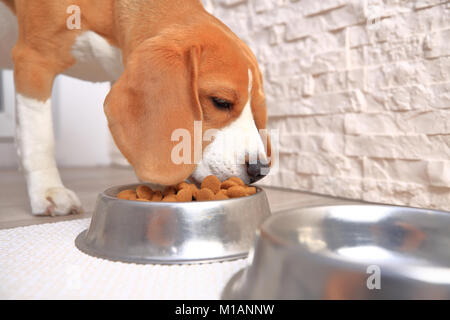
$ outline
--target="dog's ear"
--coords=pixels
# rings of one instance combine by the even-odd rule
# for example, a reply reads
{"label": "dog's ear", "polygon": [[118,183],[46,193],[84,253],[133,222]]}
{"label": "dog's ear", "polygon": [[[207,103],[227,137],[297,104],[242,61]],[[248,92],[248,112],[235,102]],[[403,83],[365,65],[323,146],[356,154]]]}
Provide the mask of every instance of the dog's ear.
{"label": "dog's ear", "polygon": [[[194,121],[202,121],[202,109],[199,101],[197,83],[200,52],[199,47],[178,48],[155,37],[144,42],[129,55],[125,71],[113,86],[105,101],[104,108],[112,135],[118,147],[133,167],[139,179],[146,182],[168,185],[175,184],[189,177],[195,168],[194,159]],[[171,141],[172,133],[177,129],[184,129],[183,132],[190,134],[190,141],[185,141],[190,148],[189,162],[185,163],[179,163],[172,158],[172,151],[179,141]],[[184,149],[181,153],[189,151]]]}

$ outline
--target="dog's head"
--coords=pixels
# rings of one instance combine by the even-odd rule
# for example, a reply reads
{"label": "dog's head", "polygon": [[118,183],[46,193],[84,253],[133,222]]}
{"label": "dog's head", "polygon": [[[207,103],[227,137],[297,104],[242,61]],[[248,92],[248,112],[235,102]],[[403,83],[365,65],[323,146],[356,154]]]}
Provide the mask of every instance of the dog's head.
{"label": "dog's head", "polygon": [[[223,25],[206,25],[189,28],[167,30],[142,42],[129,54],[124,72],[112,88],[105,101],[105,110],[112,135],[118,147],[133,167],[140,181],[169,185],[188,179],[198,182],[212,173],[223,180],[231,176],[238,176],[247,183],[254,182],[264,175],[263,165],[270,155],[270,145],[258,130],[266,128],[266,107],[262,84],[262,76],[254,56],[245,44]],[[184,148],[180,149],[180,143],[173,136],[177,129],[190,135],[183,143]],[[200,124],[203,134],[214,134],[196,145],[196,139],[203,139],[194,128]],[[177,151],[190,161],[176,162],[173,158]],[[201,160],[195,153],[200,148]],[[216,129],[215,133],[208,129]]]}

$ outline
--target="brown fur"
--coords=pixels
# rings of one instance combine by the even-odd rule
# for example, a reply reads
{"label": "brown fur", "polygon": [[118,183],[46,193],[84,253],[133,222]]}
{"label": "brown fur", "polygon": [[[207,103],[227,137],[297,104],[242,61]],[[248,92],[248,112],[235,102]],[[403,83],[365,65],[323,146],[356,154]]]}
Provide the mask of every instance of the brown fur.
{"label": "brown fur", "polygon": [[[139,178],[146,181],[163,184],[174,184],[187,178],[195,168],[195,164],[174,164],[170,159],[172,147],[177,143],[170,141],[172,130],[185,127],[193,135],[193,120],[203,121],[203,130],[224,127],[239,116],[248,98],[248,68],[253,72],[251,106],[257,128],[265,128],[267,116],[261,76],[255,57],[247,46],[223,24],[204,10],[200,0],[43,0],[39,1],[19,0],[2,0],[16,13],[19,26],[19,37],[12,53],[15,66],[15,82],[18,93],[43,101],[50,97],[54,77],[74,64],[75,60],[70,52],[75,39],[81,32],[91,30],[104,37],[111,44],[121,48],[125,70],[112,88],[105,101],[104,109],[116,144],[134,168]],[[66,29],[67,7],[74,4],[81,8],[81,30],[70,30]],[[235,104],[231,111],[217,109],[210,100],[212,96],[227,99]]]}

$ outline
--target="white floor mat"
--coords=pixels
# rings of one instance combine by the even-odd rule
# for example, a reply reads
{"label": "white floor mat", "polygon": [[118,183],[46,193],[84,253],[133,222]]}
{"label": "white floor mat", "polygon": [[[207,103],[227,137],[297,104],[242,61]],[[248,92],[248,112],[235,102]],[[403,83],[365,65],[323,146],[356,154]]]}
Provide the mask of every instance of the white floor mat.
{"label": "white floor mat", "polygon": [[74,244],[75,237],[89,226],[90,218],[71,221],[0,230],[0,298],[5,299],[219,299],[223,288],[232,275],[246,265],[247,259],[242,259],[229,262],[189,265],[142,265],[114,262],[89,256],[79,251]]}

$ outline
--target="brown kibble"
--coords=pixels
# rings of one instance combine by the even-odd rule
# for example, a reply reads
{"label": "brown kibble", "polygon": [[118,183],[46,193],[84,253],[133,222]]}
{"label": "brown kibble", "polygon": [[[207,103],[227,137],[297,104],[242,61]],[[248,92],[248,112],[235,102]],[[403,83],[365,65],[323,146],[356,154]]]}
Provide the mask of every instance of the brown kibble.
{"label": "brown kibble", "polygon": [[225,200],[230,198],[226,195],[226,190],[222,190],[224,189],[220,190],[216,195],[215,193],[213,200]]}
{"label": "brown kibble", "polygon": [[171,195],[175,195],[176,193],[176,191],[174,187],[172,186],[169,186],[165,187],[162,193],[164,196]]}
{"label": "brown kibble", "polygon": [[251,195],[256,194],[256,187],[247,186],[246,189],[247,195]]}
{"label": "brown kibble", "polygon": [[237,186],[238,184],[238,183],[232,180],[227,180],[223,182],[222,183],[220,187],[222,189],[227,189],[233,186]]}
{"label": "brown kibble", "polygon": [[175,186],[175,188],[177,191],[181,191],[180,190],[185,188],[189,188],[190,184],[188,184],[188,183],[184,181],[180,183]]}
{"label": "brown kibble", "polygon": [[137,200],[137,197],[136,193],[134,193],[130,195],[128,199],[129,200]]}
{"label": "brown kibble", "polygon": [[199,191],[198,187],[194,184],[191,184],[189,185],[192,192],[192,195],[195,200],[197,197],[197,195]]}
{"label": "brown kibble", "polygon": [[136,195],[135,191],[131,189],[127,189],[120,192],[116,195],[116,197],[122,199],[129,200],[131,196]]}
{"label": "brown kibble", "polygon": [[187,202],[194,201],[223,200],[227,199],[247,196],[255,194],[257,191],[256,187],[245,185],[241,179],[237,177],[232,177],[221,183],[219,179],[214,175],[210,175],[203,180],[200,190],[195,184],[190,184],[184,181],[174,186],[166,186],[163,191],[155,191],[146,185],[139,185],[136,190],[130,189],[123,190],[116,195],[117,198],[128,200],[147,201],[160,202],[158,201],[169,202]]}
{"label": "brown kibble", "polygon": [[195,198],[196,193],[197,195],[198,190],[197,186],[194,184],[189,184],[185,182],[182,182],[176,186],[176,189],[179,191],[185,189],[191,190],[192,196]]}
{"label": "brown kibble", "polygon": [[229,177],[231,178],[227,179],[235,182],[239,185],[243,186],[246,184],[238,177]]}
{"label": "brown kibble", "polygon": [[188,187],[189,188],[184,188],[179,191],[176,196],[176,200],[179,202],[187,202],[192,201],[192,189]]}
{"label": "brown kibble", "polygon": [[161,193],[161,191],[155,191],[153,194],[151,201],[161,201],[163,197]]}
{"label": "brown kibble", "polygon": [[211,189],[207,188],[203,188],[199,190],[197,194],[196,200],[201,201],[205,201],[212,200],[214,196],[213,190],[212,192]]}
{"label": "brown kibble", "polygon": [[246,187],[240,186],[234,186],[227,189],[227,196],[231,198],[233,198],[242,197],[247,195],[247,192]]}
{"label": "brown kibble", "polygon": [[215,176],[214,175],[210,175],[205,178],[201,184],[201,188],[203,189],[206,188],[210,189],[213,193],[217,193],[220,190],[221,184],[220,180]]}
{"label": "brown kibble", "polygon": [[148,200],[152,199],[153,194],[153,190],[149,187],[145,185],[141,185],[137,187],[136,192],[138,198],[140,199],[144,199]]}
{"label": "brown kibble", "polygon": [[177,199],[176,195],[172,194],[169,194],[165,196],[162,201],[165,202],[176,202],[177,200]]}

